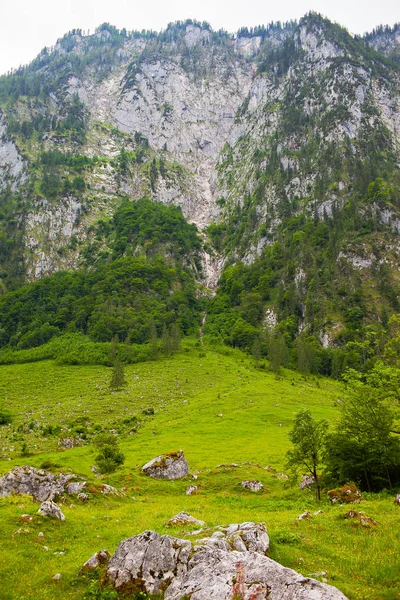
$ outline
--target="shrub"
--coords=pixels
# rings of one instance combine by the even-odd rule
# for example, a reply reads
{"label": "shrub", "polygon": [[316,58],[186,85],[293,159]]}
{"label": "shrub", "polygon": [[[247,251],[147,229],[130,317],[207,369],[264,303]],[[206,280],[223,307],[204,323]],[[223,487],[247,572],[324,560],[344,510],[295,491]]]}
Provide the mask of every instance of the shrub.
{"label": "shrub", "polygon": [[4,409],[0,408],[0,426],[10,424],[12,421],[12,416],[9,412]]}
{"label": "shrub", "polygon": [[95,462],[99,469],[102,474],[107,473],[111,473],[117,470],[118,467],[124,463],[125,457],[123,453],[116,446],[108,445],[104,445],[101,449],[99,453],[96,457]]}
{"label": "shrub", "polygon": [[95,462],[102,474],[107,473],[111,473],[117,470],[117,468],[124,463],[125,457],[119,448],[117,439],[112,434],[105,434],[95,437],[94,444],[99,450],[99,452],[95,459]]}

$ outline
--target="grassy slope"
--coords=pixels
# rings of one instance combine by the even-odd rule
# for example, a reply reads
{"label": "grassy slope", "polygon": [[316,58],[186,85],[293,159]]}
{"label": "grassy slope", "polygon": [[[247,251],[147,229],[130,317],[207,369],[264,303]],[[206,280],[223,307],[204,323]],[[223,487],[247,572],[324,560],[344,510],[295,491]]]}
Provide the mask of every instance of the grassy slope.
{"label": "grassy slope", "polygon": [[[0,462],[0,472],[4,473],[17,464],[40,466],[44,460],[51,460],[95,483],[102,481],[128,489],[124,499],[93,494],[86,505],[69,498],[64,508],[66,522],[55,522],[36,516],[38,505],[25,498],[0,499],[0,521],[1,598],[34,600],[79,599],[88,583],[77,577],[78,568],[92,553],[102,548],[114,551],[120,540],[149,528],[181,535],[182,531],[165,528],[165,521],[182,509],[214,526],[249,520],[266,522],[271,538],[271,557],[307,575],[325,571],[327,580],[341,589],[352,600],[398,598],[400,564],[396,548],[400,535],[399,510],[393,503],[393,495],[366,499],[360,509],[380,522],[377,528],[361,529],[341,518],[346,508],[328,505],[324,499],[319,507],[310,492],[300,492],[262,468],[269,464],[281,473],[294,413],[302,406],[308,406],[316,416],[332,420],[336,417],[333,402],[343,392],[338,384],[328,380],[304,380],[297,373],[287,372],[278,380],[271,374],[254,368],[247,358],[228,349],[223,355],[207,349],[204,357],[194,348],[171,359],[126,367],[127,385],[123,391],[111,394],[106,390],[111,370],[103,367],[62,367],[50,362],[0,367],[0,392],[15,415],[14,426],[37,419],[41,423],[69,422],[85,413],[92,424],[98,423],[109,428],[125,428],[120,443],[127,457],[124,467],[112,476],[95,479],[90,469],[94,461],[94,450],[89,445],[62,452],[56,450],[58,437],[43,438],[39,433],[25,434],[24,439],[35,453],[27,459],[18,455],[23,436],[15,440],[11,453],[4,426],[0,431],[0,445],[14,459]],[[172,482],[152,480],[140,474],[140,467],[156,454],[182,448],[194,473],[198,470],[200,494],[186,497],[185,490],[191,479]],[[256,495],[239,487],[242,479],[259,479],[265,484],[266,491]],[[136,414],[142,422],[138,433],[130,436],[121,420]],[[299,512],[321,508],[324,512],[309,521],[295,521]],[[24,524],[18,518],[23,512],[35,515],[33,523]],[[150,406],[156,410],[155,416],[144,416],[141,411]],[[62,573],[58,585],[50,580],[55,573]],[[239,467],[220,467],[221,463],[239,463]],[[19,528],[28,529],[27,533],[14,534]],[[46,537],[37,537],[40,530]],[[65,555],[53,554],[65,550]]]}

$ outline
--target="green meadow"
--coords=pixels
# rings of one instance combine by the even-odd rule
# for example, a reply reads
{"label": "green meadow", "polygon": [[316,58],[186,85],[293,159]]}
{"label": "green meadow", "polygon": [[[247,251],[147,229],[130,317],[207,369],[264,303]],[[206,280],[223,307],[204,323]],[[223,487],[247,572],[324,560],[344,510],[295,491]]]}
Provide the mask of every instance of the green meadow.
{"label": "green meadow", "polygon": [[[329,505],[325,491],[319,504],[311,490],[302,491],[280,475],[285,472],[285,454],[290,445],[287,432],[292,428],[294,413],[307,406],[316,418],[325,418],[332,423],[338,418],[334,403],[345,393],[340,383],[324,378],[304,378],[297,372],[285,371],[278,377],[263,368],[255,368],[251,358],[230,349],[200,348],[186,340],[186,346],[172,358],[125,366],[126,384],[122,391],[110,392],[111,368],[100,366],[63,366],[51,361],[0,366],[0,388],[5,407],[14,415],[13,423],[0,428],[0,475],[17,465],[47,466],[52,472],[70,471],[85,478],[89,487],[89,501],[83,504],[70,495],[62,506],[66,519],[63,523],[38,516],[39,504],[24,495],[0,499],[0,598],[6,600],[52,600],[114,597],[106,592],[100,592],[96,581],[78,575],[80,567],[95,552],[103,548],[113,552],[121,540],[148,529],[183,537],[190,536],[191,531],[166,526],[166,521],[183,509],[212,527],[246,521],[265,521],[271,540],[270,557],[306,575],[322,578],[345,593],[350,600],[394,600],[400,598],[400,508],[394,504],[394,493],[365,494],[359,509],[377,521],[377,526],[366,528],[344,518],[346,506]],[[152,480],[141,473],[142,465],[157,454],[183,449],[192,474],[179,482]],[[118,433],[119,444],[125,456],[125,464],[113,474],[97,476],[91,471],[97,451],[91,442],[98,432]],[[83,438],[82,444],[72,450],[58,446],[59,438],[79,435]],[[258,479],[264,484],[264,491],[256,493],[241,488],[244,479]],[[101,482],[112,485],[125,492],[123,497],[100,494],[98,489]],[[309,520],[296,520],[301,512],[323,510]],[[186,496],[185,489],[192,483],[199,487],[196,495]],[[20,518],[22,514],[32,515],[34,520],[26,523]],[[52,578],[57,572],[62,576],[56,583]]]}

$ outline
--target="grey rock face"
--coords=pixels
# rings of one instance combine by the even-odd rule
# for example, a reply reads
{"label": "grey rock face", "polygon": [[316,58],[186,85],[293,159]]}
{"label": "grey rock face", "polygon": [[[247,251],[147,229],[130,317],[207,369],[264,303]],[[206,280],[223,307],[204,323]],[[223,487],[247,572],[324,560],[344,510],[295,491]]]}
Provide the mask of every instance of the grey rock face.
{"label": "grey rock face", "polygon": [[146,474],[153,478],[172,480],[178,479],[188,475],[189,471],[188,463],[187,462],[182,451],[172,453],[158,456],[143,466],[142,471]]}
{"label": "grey rock face", "polygon": [[0,191],[10,185],[13,190],[15,190],[19,182],[23,179],[24,161],[19,153],[17,148],[11,138],[8,138],[6,134],[6,126],[2,119],[2,114],[0,110]]}
{"label": "grey rock face", "polygon": [[7,474],[0,478],[0,497],[5,497],[14,494],[27,494],[31,495],[37,500],[42,502],[48,500],[52,500],[58,495],[63,494],[66,483],[73,475],[64,475],[56,476],[49,472],[28,466],[20,466],[14,468]]}
{"label": "grey rock face", "polygon": [[63,521],[65,520],[65,516],[57,504],[50,500],[46,500],[48,501],[43,502],[37,512],[43,516],[46,516],[51,518],[55,518]]}
{"label": "grey rock face", "polygon": [[[235,596],[248,600],[345,600],[345,596],[335,588],[303,576],[290,569],[284,567],[257,551],[249,550],[245,547],[240,551],[230,549],[219,534],[199,543],[195,547],[188,541],[165,535],[161,536],[152,530],[122,541],[108,564],[107,575],[118,591],[128,590],[132,593],[142,591],[149,593],[163,592],[165,600],[180,600],[187,597],[193,600],[231,600]],[[258,531],[262,537],[266,533],[264,524],[245,523],[241,525],[232,525],[226,529],[227,537],[243,532]]]}

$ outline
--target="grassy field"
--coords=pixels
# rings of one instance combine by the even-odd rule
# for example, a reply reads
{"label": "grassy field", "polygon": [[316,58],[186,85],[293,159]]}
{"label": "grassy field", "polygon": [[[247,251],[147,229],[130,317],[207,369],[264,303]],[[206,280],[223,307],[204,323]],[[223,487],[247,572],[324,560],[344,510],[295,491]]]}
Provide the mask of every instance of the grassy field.
{"label": "grassy field", "polygon": [[[79,567],[96,551],[105,547],[112,553],[122,539],[148,529],[184,537],[185,531],[165,527],[166,521],[182,509],[205,521],[210,527],[249,520],[266,522],[271,539],[271,557],[306,575],[321,573],[326,580],[340,589],[352,600],[392,600],[400,598],[400,561],[398,551],[400,536],[400,508],[393,503],[394,494],[367,495],[359,508],[378,522],[377,527],[363,528],[343,518],[347,508],[329,505],[325,497],[318,505],[311,491],[302,491],[276,476],[284,472],[285,454],[290,445],[287,434],[297,411],[306,405],[317,418],[336,419],[335,400],[344,392],[339,384],[330,380],[303,379],[298,373],[285,371],[280,378],[262,369],[255,369],[250,359],[230,349],[221,352],[189,346],[172,358],[125,367],[127,384],[122,391],[110,393],[108,386],[112,370],[105,367],[59,366],[50,361],[0,367],[1,398],[14,415],[13,425],[0,428],[0,473],[4,474],[16,465],[29,464],[39,468],[46,460],[56,465],[55,471],[71,469],[93,486],[103,482],[125,489],[123,498],[91,493],[89,503],[83,504],[69,496],[64,507],[66,522],[53,521],[37,515],[38,504],[27,497],[0,498],[0,560],[1,568],[0,599],[50,600],[100,597],[88,592],[88,580],[78,576]],[[153,480],[141,474],[141,466],[156,454],[183,449],[192,473],[198,475],[199,494],[185,496],[185,490],[193,478],[173,482]],[[100,430],[118,432],[121,447],[126,457],[124,466],[112,475],[95,477],[91,470],[96,452],[89,440]],[[87,436],[87,442],[73,449],[59,450],[58,439],[80,432]],[[255,493],[242,489],[239,483],[245,479],[258,479],[266,486],[263,492]],[[308,521],[295,520],[300,512],[320,510],[324,512]],[[55,435],[43,434],[43,426],[59,424],[65,429]],[[34,515],[33,521],[26,524],[20,518],[22,513]],[[23,443],[30,456],[20,456]],[[51,579],[58,572],[62,578],[56,583]],[[277,472],[264,469],[271,465]]]}

